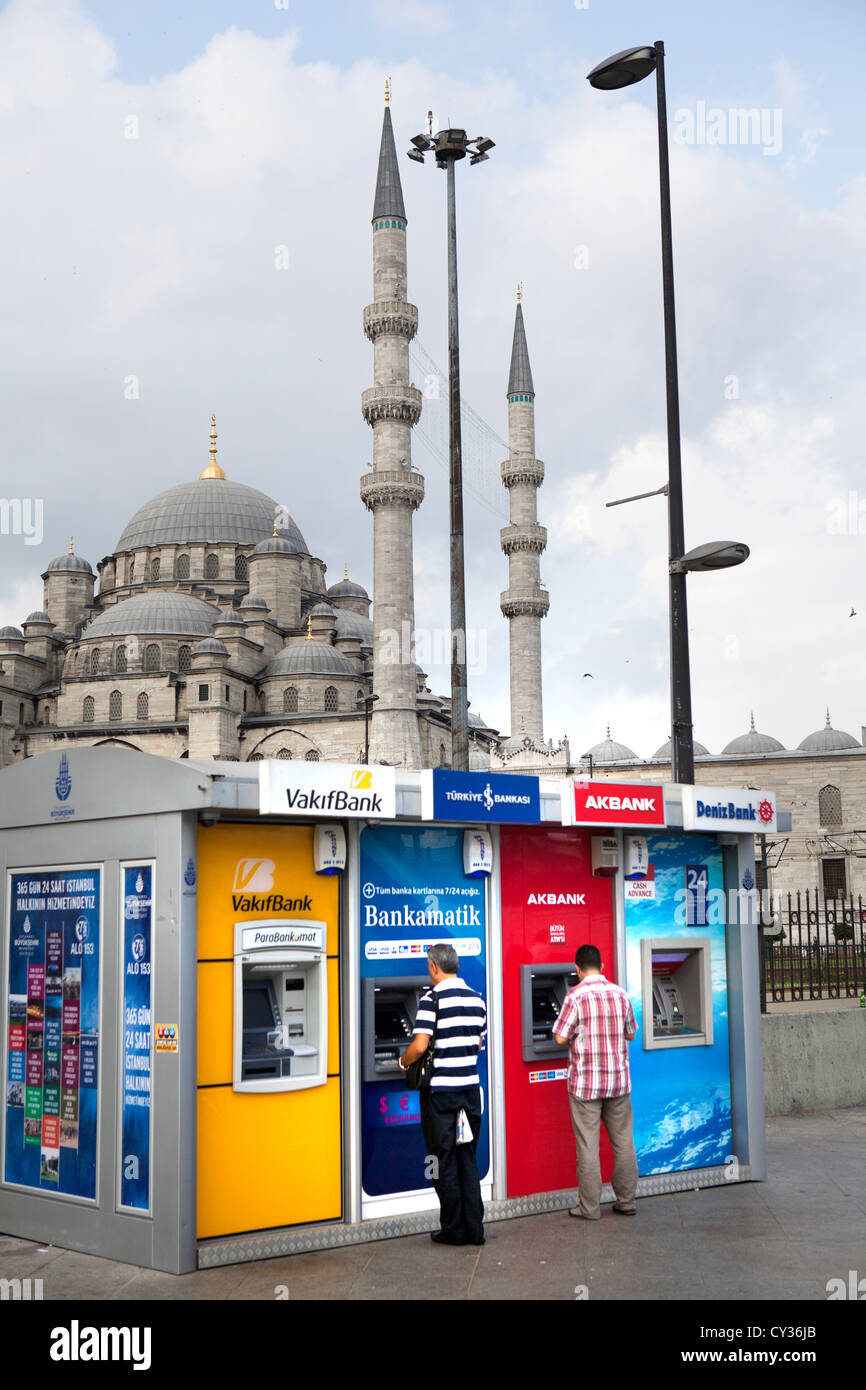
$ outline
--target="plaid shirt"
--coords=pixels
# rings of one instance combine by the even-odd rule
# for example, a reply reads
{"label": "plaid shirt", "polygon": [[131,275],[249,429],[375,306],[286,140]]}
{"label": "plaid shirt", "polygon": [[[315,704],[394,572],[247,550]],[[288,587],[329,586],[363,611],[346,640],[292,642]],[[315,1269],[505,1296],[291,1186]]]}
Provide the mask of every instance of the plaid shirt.
{"label": "plaid shirt", "polygon": [[568,993],[553,1029],[554,1034],[569,1039],[568,1090],[578,1099],[591,1100],[621,1096],[630,1093],[631,1087],[627,1043],[636,1035],[636,1022],[630,998],[623,990],[599,974],[591,974]]}

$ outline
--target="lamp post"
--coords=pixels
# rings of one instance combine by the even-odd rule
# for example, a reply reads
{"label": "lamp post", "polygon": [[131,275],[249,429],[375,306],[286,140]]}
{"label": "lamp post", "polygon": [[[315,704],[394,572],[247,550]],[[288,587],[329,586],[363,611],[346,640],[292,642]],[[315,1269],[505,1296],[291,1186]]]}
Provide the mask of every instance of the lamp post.
{"label": "lamp post", "polygon": [[369,718],[373,702],[380,698],[377,694],[359,692],[355,701],[359,705],[363,704],[364,712],[364,764],[369,765]]}
{"label": "lamp post", "polygon": [[620,89],[642,80],[655,70],[657,94],[667,418],[668,460],[668,482],[659,492],[666,494],[668,501],[669,557],[669,613],[670,629],[672,782],[694,784],[694,762],[686,588],[686,574],[689,569],[720,568],[741,563],[748,556],[749,548],[738,543],[711,543],[685,555],[675,318],[670,189],[663,41],[657,41],[654,46],[635,47],[617,54],[594,67],[587,79],[593,87],[603,90]]}
{"label": "lamp post", "polygon": [[448,321],[450,502],[450,580],[452,769],[466,771],[469,766],[464,547],[459,357],[458,300],[455,190],[455,163],[470,153],[470,165],[486,161],[495,142],[483,137],[468,138],[464,129],[447,128],[432,135],[432,113],[428,113],[428,133],[413,137],[408,157],[423,164],[425,151],[432,151],[437,167],[447,172]]}

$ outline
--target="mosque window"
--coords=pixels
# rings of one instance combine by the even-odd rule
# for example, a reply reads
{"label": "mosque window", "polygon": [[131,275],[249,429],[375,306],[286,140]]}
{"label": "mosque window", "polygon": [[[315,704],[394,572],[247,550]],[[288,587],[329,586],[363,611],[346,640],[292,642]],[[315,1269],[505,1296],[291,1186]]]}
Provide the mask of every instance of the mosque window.
{"label": "mosque window", "polygon": [[320,756],[317,750],[311,749],[305,753],[305,760],[310,761],[320,761]]}
{"label": "mosque window", "polygon": [[134,581],[135,571],[135,560],[134,556],[129,560],[128,567],[128,581],[130,584]]}
{"label": "mosque window", "polygon": [[276,757],[280,760],[292,760],[292,756],[291,751],[283,747],[278,750]]}
{"label": "mosque window", "polygon": [[160,577],[160,558],[156,557],[151,562],[151,581],[158,581]]}
{"label": "mosque window", "polygon": [[325,712],[336,712],[338,708],[338,697],[337,688],[330,686],[325,689],[324,704]]}
{"label": "mosque window", "polygon": [[147,693],[143,692],[138,695],[137,704],[137,716],[138,720],[147,720],[149,717],[149,698]]}
{"label": "mosque window", "polygon": [[116,690],[111,692],[109,702],[109,718],[112,720],[118,720],[122,718],[122,696],[120,691]]}
{"label": "mosque window", "polygon": [[298,713],[298,690],[294,687],[288,687],[284,692],[283,702],[284,704],[284,712],[289,713]]}
{"label": "mosque window", "polygon": [[83,709],[82,716],[83,722],[93,722],[95,714],[95,702],[93,696],[86,696],[83,702]]}
{"label": "mosque window", "polygon": [[177,558],[176,569],[176,575],[179,580],[188,580],[190,576],[190,557],[186,554],[182,554]]}
{"label": "mosque window", "polygon": [[158,644],[148,644],[145,651],[145,671],[158,671],[160,668],[160,649]]}
{"label": "mosque window", "polygon": [[98,648],[92,650],[90,657],[90,668],[91,674],[99,673],[100,655]]}
{"label": "mosque window", "polygon": [[191,667],[191,647],[188,645],[180,645],[178,652],[178,668],[180,672],[188,672]]}
{"label": "mosque window", "polygon": [[198,696],[199,702],[206,702],[209,698],[209,684],[199,684],[198,691]]}
{"label": "mosque window", "polygon": [[128,668],[127,657],[127,649],[124,645],[117,647],[116,654],[116,670],[122,673],[126,672]]}
{"label": "mosque window", "polygon": [[829,898],[845,897],[846,892],[845,858],[822,859],[822,873],[824,897]]}
{"label": "mosque window", "polygon": [[208,579],[219,579],[219,559],[218,555],[214,553],[209,553],[206,558],[205,569],[205,577]]}
{"label": "mosque window", "polygon": [[446,749],[444,743],[440,744],[439,759],[439,767],[446,767]]}
{"label": "mosque window", "polygon": [[263,760],[263,755],[259,753],[252,753],[247,761],[259,761]]}
{"label": "mosque window", "polygon": [[236,557],[235,566],[235,575],[236,579],[243,582],[247,582],[248,578],[248,561],[246,555],[241,554]]}
{"label": "mosque window", "polygon": [[839,789],[831,785],[827,785],[819,790],[819,822],[821,826],[837,826],[842,824],[842,812],[841,793]]}

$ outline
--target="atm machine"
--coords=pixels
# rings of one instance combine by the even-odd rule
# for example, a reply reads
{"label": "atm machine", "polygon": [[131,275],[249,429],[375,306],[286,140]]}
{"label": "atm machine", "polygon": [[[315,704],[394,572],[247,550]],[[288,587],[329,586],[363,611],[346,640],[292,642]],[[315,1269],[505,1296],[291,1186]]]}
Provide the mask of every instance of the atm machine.
{"label": "atm machine", "polygon": [[710,943],[709,937],[673,937],[669,938],[645,938],[641,941],[643,996],[643,1048],[649,1050],[664,1047],[713,1046],[713,1034]]}
{"label": "atm machine", "polygon": [[370,1082],[402,1077],[397,1060],[411,1043],[414,1033],[414,1023],[420,998],[430,987],[429,975],[387,976],[368,978],[363,981],[363,1014],[366,1025],[363,1032],[363,1081]]}
{"label": "atm machine", "polygon": [[575,966],[563,963],[540,963],[520,966],[522,1054],[525,1063],[549,1057],[567,1058],[569,1048],[555,1042],[553,1028],[569,991],[579,983]]}
{"label": "atm machine", "polygon": [[234,1004],[233,1089],[238,1092],[297,1090],[324,1085],[327,1078],[327,1001],[325,939],[326,923],[303,919],[236,922],[234,930]]}

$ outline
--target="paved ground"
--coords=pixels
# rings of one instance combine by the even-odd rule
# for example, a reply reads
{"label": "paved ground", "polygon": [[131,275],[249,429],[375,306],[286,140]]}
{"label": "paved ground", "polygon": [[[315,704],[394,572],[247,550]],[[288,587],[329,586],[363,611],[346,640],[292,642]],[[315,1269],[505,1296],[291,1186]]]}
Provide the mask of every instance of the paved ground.
{"label": "paved ground", "polygon": [[423,1296],[451,1300],[546,1299],[759,1300],[826,1300],[828,1279],[866,1276],[866,1107],[768,1119],[769,1181],[639,1200],[636,1218],[619,1217],[606,1207],[600,1222],[588,1224],[558,1213],[490,1223],[484,1248],[434,1247],[427,1236],[410,1236],[366,1245],[173,1276],[0,1235],[0,1278],[42,1277],[44,1300],[200,1300],[221,1299],[272,1300],[280,1294],[292,1300],[382,1300],[418,1296],[423,1284]]}

